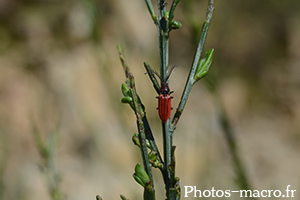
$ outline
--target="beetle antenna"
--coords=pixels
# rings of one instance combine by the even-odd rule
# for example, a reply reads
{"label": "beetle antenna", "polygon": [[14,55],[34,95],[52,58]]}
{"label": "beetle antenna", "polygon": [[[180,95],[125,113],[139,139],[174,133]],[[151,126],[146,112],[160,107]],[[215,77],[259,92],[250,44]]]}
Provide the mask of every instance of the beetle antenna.
{"label": "beetle antenna", "polygon": [[173,65],[172,68],[171,68],[169,73],[165,81],[167,81],[169,78],[172,72],[175,67],[178,67],[178,65]]}
{"label": "beetle antenna", "polygon": [[146,74],[152,73],[156,74],[159,79],[161,80],[161,78],[159,74],[155,71],[151,69],[150,71],[145,73]]}
{"label": "beetle antenna", "polygon": [[161,78],[159,74],[155,71],[153,71],[153,74],[154,72],[161,81]]}
{"label": "beetle antenna", "polygon": [[[169,78],[172,72],[175,67],[178,67],[178,65],[173,65],[171,69],[170,68],[170,72],[169,72],[167,77],[165,81],[163,82],[166,82]],[[144,73],[146,74],[153,73],[157,75],[157,76],[162,82],[161,76],[155,71],[151,69],[151,71],[149,72]]]}

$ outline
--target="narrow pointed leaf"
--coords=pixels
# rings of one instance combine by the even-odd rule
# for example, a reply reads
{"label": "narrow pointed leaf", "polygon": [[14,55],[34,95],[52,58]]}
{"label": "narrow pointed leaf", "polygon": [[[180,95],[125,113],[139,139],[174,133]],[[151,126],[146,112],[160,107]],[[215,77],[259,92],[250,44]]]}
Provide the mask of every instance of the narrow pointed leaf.
{"label": "narrow pointed leaf", "polygon": [[194,78],[195,82],[199,80],[205,76],[207,74],[212,62],[213,57],[214,49],[209,50],[205,55],[204,58],[203,58],[200,60],[198,65],[196,71]]}

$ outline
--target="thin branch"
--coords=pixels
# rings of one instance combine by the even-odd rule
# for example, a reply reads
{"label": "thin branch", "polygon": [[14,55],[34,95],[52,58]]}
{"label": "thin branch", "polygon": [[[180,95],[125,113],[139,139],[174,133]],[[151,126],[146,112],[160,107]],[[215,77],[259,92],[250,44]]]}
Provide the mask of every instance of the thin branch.
{"label": "thin branch", "polygon": [[[168,176],[165,183],[166,187],[166,195],[168,200],[175,200],[175,199],[171,193],[171,188],[173,187],[170,183],[170,172],[169,167],[171,163],[171,159],[172,137],[173,132],[170,132],[170,121],[169,119],[166,123],[162,123],[163,137],[164,162],[164,176]],[[168,76],[168,72],[169,52],[169,27],[163,27],[159,26],[157,26],[158,30],[159,44],[160,64],[160,71],[161,83],[164,82],[168,82],[168,80],[166,80]],[[164,14],[166,10],[165,6],[159,6],[159,16],[158,18],[160,22],[166,22],[166,20],[164,16]],[[164,0],[158,0],[158,5],[162,5],[164,2],[165,4]],[[163,25],[167,25],[165,23],[159,23]]]}
{"label": "thin branch", "polygon": [[[146,135],[144,125],[142,118],[142,104],[139,104],[137,92],[136,91],[134,78],[131,72],[129,67],[126,63],[125,57],[124,57],[121,45],[119,43],[118,46],[119,56],[125,73],[126,79],[126,83],[130,91],[133,103],[133,108],[136,115],[139,134],[140,144],[141,142],[140,148],[142,156],[144,166],[145,170],[149,177],[154,187],[151,167],[152,167],[150,163],[149,162],[148,151],[146,143]],[[149,199],[155,199],[155,194],[154,189],[150,192],[145,190],[145,194],[149,195]]]}
{"label": "thin branch", "polygon": [[208,0],[208,7],[205,21],[203,25],[201,34],[197,49],[195,54],[191,69],[187,80],[186,85],[179,104],[173,119],[172,122],[172,128],[175,129],[177,123],[180,118],[180,117],[185,106],[192,87],[195,82],[194,77],[198,64],[200,60],[202,51],[204,46],[208,31],[212,17],[214,8],[213,5],[213,0]]}
{"label": "thin branch", "polygon": [[146,68],[147,72],[148,75],[151,81],[152,82],[155,89],[158,94],[159,94],[159,91],[160,87],[158,82],[154,74],[154,72],[151,68],[149,64],[146,62],[144,62],[144,67]]}
{"label": "thin branch", "polygon": [[154,10],[153,6],[151,2],[151,0],[145,0],[145,2],[147,6],[149,12],[151,16],[151,17],[156,25],[159,26],[158,20]]}
{"label": "thin branch", "polygon": [[[145,117],[143,117],[143,121],[145,129],[146,137],[148,140],[151,146],[151,149],[157,152],[158,156],[158,158],[157,158],[160,163],[164,166],[164,163],[160,154],[159,150],[157,146],[151,130],[147,119],[145,114]],[[166,185],[168,181],[168,177],[166,171],[163,169],[159,168],[163,176],[164,182]]]}
{"label": "thin branch", "polygon": [[174,17],[174,12],[176,7],[180,0],[173,0],[172,7],[171,5],[169,16],[169,20],[170,24],[169,22],[170,25]]}

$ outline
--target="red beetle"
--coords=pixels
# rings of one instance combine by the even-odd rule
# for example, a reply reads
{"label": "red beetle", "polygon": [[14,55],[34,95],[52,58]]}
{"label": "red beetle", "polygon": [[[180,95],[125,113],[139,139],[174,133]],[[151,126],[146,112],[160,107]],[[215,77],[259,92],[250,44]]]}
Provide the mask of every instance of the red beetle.
{"label": "red beetle", "polygon": [[[162,82],[159,92],[158,101],[158,110],[159,116],[162,122],[165,123],[166,123],[170,116],[172,107],[171,106],[171,99],[174,98],[169,95],[174,92],[172,90],[171,93],[167,82],[167,81],[170,76],[171,73],[175,66],[173,66],[170,71],[170,72],[165,81]],[[155,72],[155,73],[161,80],[161,77]]]}
{"label": "red beetle", "polygon": [[168,85],[166,82],[162,82],[162,84],[160,88],[158,99],[158,110],[159,116],[162,122],[164,123],[168,120],[171,113],[171,108],[172,110],[171,103],[171,99],[174,98],[169,95],[174,92],[172,91],[171,93]]}

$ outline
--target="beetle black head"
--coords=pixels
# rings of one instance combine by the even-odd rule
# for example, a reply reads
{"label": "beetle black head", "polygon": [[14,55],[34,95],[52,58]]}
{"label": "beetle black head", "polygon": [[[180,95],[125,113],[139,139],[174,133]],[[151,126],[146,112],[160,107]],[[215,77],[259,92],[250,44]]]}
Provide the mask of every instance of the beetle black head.
{"label": "beetle black head", "polygon": [[166,82],[162,82],[160,89],[160,94],[163,94],[165,96],[169,94],[170,94],[170,90],[168,84]]}

